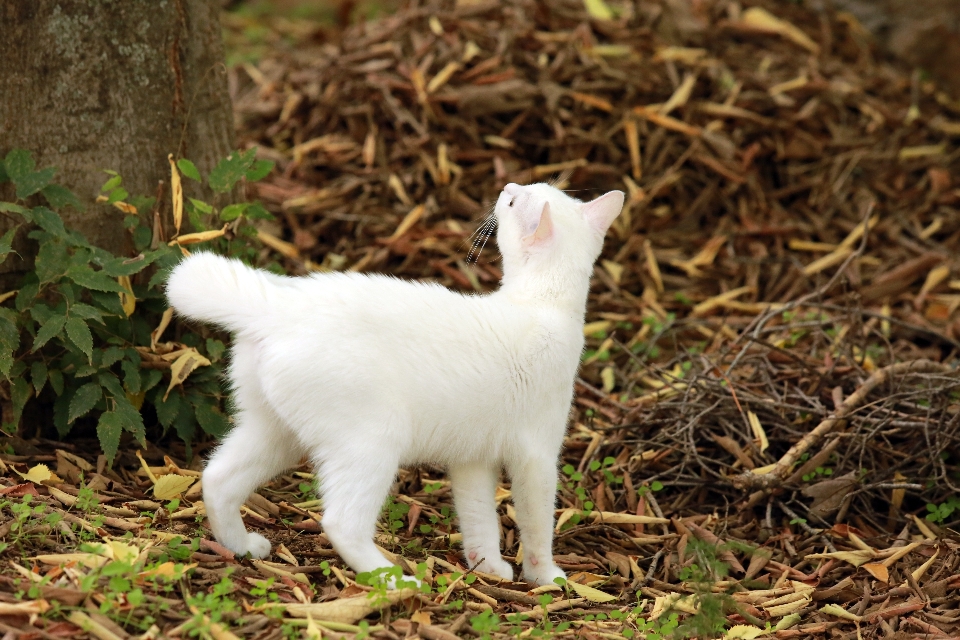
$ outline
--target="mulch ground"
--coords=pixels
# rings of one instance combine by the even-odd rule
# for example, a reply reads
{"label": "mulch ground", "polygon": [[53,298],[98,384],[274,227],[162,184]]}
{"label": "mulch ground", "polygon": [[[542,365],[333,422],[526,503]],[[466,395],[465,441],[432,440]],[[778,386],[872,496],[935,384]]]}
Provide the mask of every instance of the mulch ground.
{"label": "mulch ground", "polygon": [[[59,636],[113,638],[194,635],[267,638],[304,635],[442,638],[547,634],[614,639],[654,629],[700,637],[754,637],[762,630],[778,637],[960,637],[960,508],[960,379],[955,368],[960,335],[960,190],[956,184],[960,106],[921,74],[880,59],[853,18],[775,2],[625,3],[607,18],[592,3],[511,1],[421,5],[338,34],[276,21],[279,45],[265,57],[229,69],[240,139],[278,163],[273,176],[248,190],[278,216],[260,230],[264,261],[279,261],[292,273],[347,269],[429,279],[468,293],[490,291],[500,279],[495,242],[475,233],[504,183],[554,180],[584,200],[616,188],[628,193],[626,209],[609,233],[590,293],[584,355],[561,471],[555,553],[575,585],[553,592],[482,576],[464,578],[448,485],[439,469],[405,470],[399,479],[377,542],[411,571],[422,562],[431,593],[369,596],[319,532],[323,505],[313,498],[307,466],[279,477],[250,499],[244,518],[275,543],[273,557],[261,562],[238,559],[214,542],[204,524],[197,457],[188,462],[177,447],[124,454],[111,470],[82,443],[11,441],[2,459],[4,564],[0,574],[0,631],[12,638]],[[522,555],[506,482],[498,493],[506,559]],[[24,515],[23,495],[37,510]]]}

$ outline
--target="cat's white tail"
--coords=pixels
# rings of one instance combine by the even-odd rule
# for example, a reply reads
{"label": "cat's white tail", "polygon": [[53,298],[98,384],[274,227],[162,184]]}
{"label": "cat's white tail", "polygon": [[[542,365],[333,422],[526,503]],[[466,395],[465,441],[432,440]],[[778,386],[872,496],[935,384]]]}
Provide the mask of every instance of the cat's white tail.
{"label": "cat's white tail", "polygon": [[271,281],[278,277],[252,268],[239,261],[207,252],[198,252],[187,257],[173,269],[167,281],[166,294],[169,302],[179,313],[192,319],[215,323],[233,331],[240,331],[251,326],[254,320],[266,316],[271,308],[276,308],[281,287]]}

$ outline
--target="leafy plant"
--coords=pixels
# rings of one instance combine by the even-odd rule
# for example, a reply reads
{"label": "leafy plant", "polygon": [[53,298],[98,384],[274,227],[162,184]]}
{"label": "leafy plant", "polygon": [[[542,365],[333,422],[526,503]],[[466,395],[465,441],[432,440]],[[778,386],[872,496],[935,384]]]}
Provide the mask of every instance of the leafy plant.
{"label": "leafy plant", "polygon": [[[161,335],[153,334],[167,308],[161,287],[166,273],[183,255],[177,242],[166,243],[140,213],[153,207],[154,198],[130,197],[118,173],[111,171],[98,200],[127,214],[124,221],[137,256],[117,256],[88,242],[81,234],[66,228],[58,212],[70,207],[81,210],[82,204],[69,190],[53,183],[54,168],[36,169],[29,151],[13,149],[0,164],[0,182],[10,180],[15,188],[16,202],[0,202],[0,212],[31,226],[28,236],[38,247],[32,267],[22,278],[9,307],[0,307],[0,372],[12,403],[12,422],[0,426],[7,434],[15,431],[28,401],[39,398],[41,406],[52,407],[52,422],[62,438],[80,422],[94,423],[102,449],[112,463],[125,432],[145,447],[148,424],[143,416],[155,417],[165,434],[171,427],[189,446],[198,425],[206,434],[221,435],[227,428],[218,380],[224,343],[185,331],[177,343],[159,343]],[[271,217],[258,203],[231,204],[219,210],[200,200],[190,199],[186,207],[192,225],[200,231],[223,224],[223,233],[211,233],[216,250],[250,260],[257,252],[251,240],[257,233],[248,220]],[[253,150],[232,153],[211,172],[206,182],[216,192],[228,192],[240,179],[255,180],[266,176],[273,164],[255,159]],[[16,225],[0,238],[0,261],[10,256]],[[193,163],[181,159],[178,166],[187,178],[202,179]],[[178,358],[193,357],[192,368],[182,373],[187,364]],[[182,372],[176,380],[167,373],[174,370]],[[41,196],[47,204],[32,204]]]}
{"label": "leafy plant", "polygon": [[960,496],[950,496],[943,502],[938,505],[933,503],[929,503],[925,506],[928,512],[925,517],[926,520],[939,524],[949,520],[954,513],[960,510]]}

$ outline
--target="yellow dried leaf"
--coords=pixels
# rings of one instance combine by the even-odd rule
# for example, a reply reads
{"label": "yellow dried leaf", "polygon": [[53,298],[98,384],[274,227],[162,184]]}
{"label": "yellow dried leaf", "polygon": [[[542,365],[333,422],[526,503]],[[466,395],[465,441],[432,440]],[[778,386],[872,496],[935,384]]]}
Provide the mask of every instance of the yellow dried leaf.
{"label": "yellow dried leaf", "polygon": [[765,451],[769,448],[769,444],[767,436],[763,427],[759,420],[758,416],[752,411],[748,411],[748,420],[753,431],[755,437],[759,442],[761,452]]}
{"label": "yellow dried leaf", "polygon": [[129,276],[118,276],[118,284],[126,290],[126,292],[118,293],[123,310],[126,316],[129,317],[134,313],[136,305],[136,299],[133,292],[131,281]]}
{"label": "yellow dried leaf", "polygon": [[26,474],[16,472],[25,480],[36,483],[47,484],[56,484],[65,482],[54,473],[44,464],[39,464],[30,468]]}
{"label": "yellow dried leaf", "polygon": [[59,566],[78,564],[93,569],[99,568],[108,562],[108,558],[91,553],[66,553],[62,554],[44,554],[36,556],[32,558],[46,565]]}
{"label": "yellow dried leaf", "polygon": [[595,333],[609,330],[613,325],[613,321],[603,320],[584,324],[583,330],[584,336],[589,336]]}
{"label": "yellow dried leaf", "polygon": [[858,622],[862,620],[862,617],[847,611],[840,606],[835,604],[828,604],[821,607],[820,611],[827,614],[853,621]]}
{"label": "yellow dried leaf", "polygon": [[579,509],[572,508],[568,508],[563,510],[557,518],[555,528],[555,532],[559,533],[563,525],[567,523],[574,515],[580,513]]}
{"label": "yellow dried leaf", "polygon": [[612,366],[606,366],[601,372],[602,387],[605,392],[608,393],[612,392],[616,384],[615,372]]}
{"label": "yellow dried leaf", "polygon": [[257,230],[257,238],[264,244],[288,258],[296,260],[300,258],[300,251],[296,246],[262,230]]}
{"label": "yellow dried leaf", "polygon": [[585,598],[591,602],[602,603],[617,600],[617,596],[614,596],[588,586],[574,582],[567,582],[568,586],[581,597]]}
{"label": "yellow dried leaf", "polygon": [[201,366],[208,366],[212,363],[192,348],[184,351],[171,365],[171,379],[167,390],[164,397],[164,402],[170,392],[174,387],[183,383],[192,371]]}
{"label": "yellow dried leaf", "polygon": [[722,303],[732,300],[740,296],[755,291],[751,286],[742,286],[710,298],[694,306],[692,310],[692,315],[697,316],[703,315],[722,305]]}
{"label": "yellow dried leaf", "polygon": [[881,552],[877,555],[884,555],[889,552],[889,556],[883,560],[882,564],[888,568],[901,558],[907,555],[922,544],[919,542],[913,542],[902,547],[896,547],[885,550]]}
{"label": "yellow dried leaf", "polygon": [[874,557],[874,552],[863,550],[856,550],[854,551],[841,551],[825,553],[808,554],[805,558],[830,558],[840,560],[851,564],[857,568]]}
{"label": "yellow dried leaf", "polygon": [[922,565],[912,572],[912,576],[915,582],[919,582],[923,576],[937,558],[939,555],[940,548],[938,547],[933,555]]}
{"label": "yellow dried leaf", "polygon": [[786,615],[792,614],[805,607],[811,602],[810,596],[804,596],[796,599],[791,602],[771,606],[763,605],[763,609],[772,617],[780,617]]}
{"label": "yellow dried leaf", "polygon": [[460,67],[459,63],[455,62],[450,62],[434,76],[427,85],[426,89],[427,93],[432,93],[444,85]]}
{"label": "yellow dried leaf", "polygon": [[794,613],[784,617],[774,628],[774,631],[779,631],[788,629],[797,624],[801,619],[800,614]]}
{"label": "yellow dried leaf", "polygon": [[659,109],[660,114],[666,116],[674,110],[685,105],[688,101],[691,95],[696,82],[696,75],[691,73],[686,75],[684,79],[671,96]]}
{"label": "yellow dried leaf", "polygon": [[349,624],[353,624],[373,613],[398,602],[403,599],[413,597],[419,592],[415,589],[407,588],[388,592],[382,597],[374,598],[368,598],[366,594],[319,603],[309,604],[286,604],[285,609],[290,615],[302,618],[310,617],[319,620]]}
{"label": "yellow dried leaf", "polygon": [[619,285],[621,281],[624,270],[623,265],[610,260],[602,260],[602,264],[604,268],[609,274],[615,283]]}
{"label": "yellow dried leaf", "polygon": [[158,344],[165,330],[171,322],[174,311],[172,307],[166,309],[162,315],[160,323],[157,327],[151,334],[151,351],[156,352]]}
{"label": "yellow dried leaf", "polygon": [[398,226],[394,233],[390,237],[388,241],[394,241],[399,238],[404,234],[418,222],[422,216],[425,210],[425,206],[421,204],[413,208],[404,218]]}
{"label": "yellow dried leaf", "polygon": [[574,100],[608,113],[612,112],[614,110],[614,106],[609,101],[602,98],[581,92],[571,91],[569,94]]}
{"label": "yellow dried leaf", "polygon": [[668,519],[651,516],[640,515],[618,512],[601,512],[595,511],[590,514],[593,522],[602,522],[606,524],[666,524],[670,522]]}
{"label": "yellow dried leaf", "polygon": [[13,603],[6,602],[0,603],[0,615],[21,616],[30,616],[44,613],[50,609],[50,605],[45,599],[36,600]]}
{"label": "yellow dried leaf", "polygon": [[744,23],[757,29],[778,34],[815,54],[819,54],[820,46],[810,38],[801,30],[792,24],[773,15],[759,7],[752,7],[743,12],[742,19]]}
{"label": "yellow dried leaf", "polygon": [[752,640],[768,632],[757,627],[750,625],[734,625],[724,634],[723,638],[726,640]]}
{"label": "yellow dried leaf", "polygon": [[429,611],[419,610],[413,614],[410,618],[411,622],[415,622],[421,624],[425,624],[427,625],[431,624],[431,615]]}
{"label": "yellow dried leaf", "polygon": [[134,546],[126,544],[117,540],[108,540],[103,548],[104,554],[109,558],[123,563],[132,564],[135,559],[140,555],[140,549]]}
{"label": "yellow dried leaf", "polygon": [[865,563],[860,567],[867,571],[876,579],[887,584],[889,577],[889,569],[881,563]]}
{"label": "yellow dried leaf", "polygon": [[950,274],[950,266],[945,264],[934,268],[929,272],[921,289],[918,295],[922,298],[944,281]]}
{"label": "yellow dried leaf", "polygon": [[775,463],[761,467],[756,468],[751,470],[752,473],[758,475],[763,475],[771,472],[776,467],[776,463]]}
{"label": "yellow dried leaf", "polygon": [[899,160],[908,160],[937,155],[942,155],[946,153],[946,145],[940,144],[938,145],[927,145],[908,147],[902,148],[899,153]]}
{"label": "yellow dried leaf", "polygon": [[175,474],[169,474],[158,477],[154,487],[154,496],[160,500],[172,500],[188,489],[197,478]]}
{"label": "yellow dried leaf", "polygon": [[602,20],[610,20],[614,19],[614,13],[604,0],[584,0],[584,6],[591,18]]}
{"label": "yellow dried leaf", "polygon": [[693,48],[674,46],[668,46],[658,50],[656,54],[655,59],[659,61],[675,61],[690,65],[692,65],[707,55],[708,51],[702,48]]}
{"label": "yellow dried leaf", "polygon": [[168,154],[168,159],[171,169],[171,184],[174,224],[177,232],[179,234],[182,222],[183,206],[183,193],[180,175],[177,168],[172,154]]}
{"label": "yellow dried leaf", "polygon": [[225,234],[228,224],[224,224],[223,228],[216,230],[211,230],[183,235],[171,240],[168,244],[169,246],[194,244],[204,242],[218,238]]}
{"label": "yellow dried leaf", "polygon": [[660,269],[649,239],[645,239],[643,243],[643,248],[647,270],[654,282],[655,288],[658,294],[662,294],[665,290]]}
{"label": "yellow dried leaf", "polygon": [[137,208],[133,205],[122,201],[117,201],[112,203],[115,208],[128,215],[136,215],[138,212]]}

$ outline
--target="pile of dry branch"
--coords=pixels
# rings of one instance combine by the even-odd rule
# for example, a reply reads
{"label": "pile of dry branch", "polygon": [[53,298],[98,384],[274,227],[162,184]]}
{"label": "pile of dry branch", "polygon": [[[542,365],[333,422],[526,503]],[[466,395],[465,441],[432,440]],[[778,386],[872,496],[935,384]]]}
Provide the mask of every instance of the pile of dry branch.
{"label": "pile of dry branch", "polygon": [[[573,589],[546,607],[552,623],[571,622],[570,637],[615,638],[645,623],[667,620],[671,609],[690,621],[705,592],[728,595],[720,612],[727,625],[773,626],[777,637],[957,635],[960,631],[960,544],[950,527],[960,516],[960,383],[955,367],[960,329],[960,218],[955,184],[960,106],[919,75],[876,59],[865,31],[851,18],[779,2],[603,2],[513,0],[420,4],[379,22],[361,25],[324,44],[304,39],[296,49],[230,70],[241,136],[279,167],[255,195],[278,215],[278,224],[261,230],[266,249],[296,273],[323,270],[375,271],[435,280],[463,291],[490,291],[500,279],[495,246],[469,238],[504,184],[560,179],[576,196],[587,199],[613,188],[628,192],[627,207],[609,234],[590,295],[585,353],[559,493],[557,559],[575,581],[612,595]],[[163,477],[192,478],[197,474],[152,451],[130,468],[90,468],[101,503],[93,513],[76,509],[81,464],[70,444],[57,454],[25,444],[6,460],[4,499],[29,494],[88,534],[113,542],[127,530],[137,537],[87,555],[157,554],[175,533],[197,541],[186,556],[196,567],[179,594],[147,593],[148,602],[193,604],[154,609],[157,627],[168,635],[187,634],[208,615],[188,594],[209,592],[229,570],[234,597],[248,605],[205,628],[217,638],[237,618],[241,637],[280,637],[280,623],[254,606],[265,578],[289,615],[324,621],[324,634],[350,633],[370,601],[318,532],[319,504],[303,494],[308,468],[278,478],[248,502],[245,519],[280,545],[267,563],[238,560],[208,538],[196,483],[170,509],[150,500]],[[91,611],[111,596],[86,597],[81,590],[94,558],[55,556],[76,546],[65,532],[45,550],[35,542],[0,579],[0,631],[55,634],[84,624],[28,617],[49,600],[87,602],[82,614],[121,638],[145,620],[144,607],[126,604],[127,622]],[[501,634],[543,629],[543,607],[531,586],[481,578],[384,608],[372,631],[382,638],[480,636],[476,613],[489,608],[499,615]],[[459,568],[447,486],[439,469],[404,471],[390,512],[401,527],[379,542],[411,563],[427,562],[429,583]],[[507,485],[498,493],[506,557],[521,555]],[[14,474],[46,460],[64,482],[26,480]],[[14,592],[49,575],[31,604],[15,604]]]}

